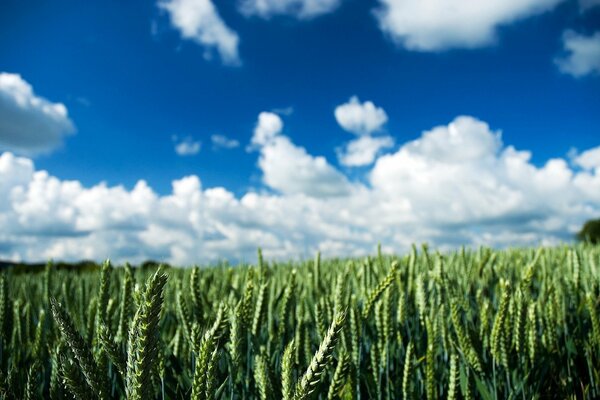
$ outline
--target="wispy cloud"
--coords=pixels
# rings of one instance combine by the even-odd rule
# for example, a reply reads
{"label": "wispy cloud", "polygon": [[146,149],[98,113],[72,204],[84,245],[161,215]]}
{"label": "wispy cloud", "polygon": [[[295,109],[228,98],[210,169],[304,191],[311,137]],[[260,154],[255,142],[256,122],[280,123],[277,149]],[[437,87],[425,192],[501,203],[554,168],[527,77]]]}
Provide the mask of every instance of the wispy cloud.
{"label": "wispy cloud", "polygon": [[600,31],[588,36],[579,34],[571,30],[567,30],[563,35],[563,45],[566,55],[562,57],[557,58],[555,62],[561,72],[571,75],[578,78],[587,75],[595,75],[600,74]]}
{"label": "wispy cloud", "polygon": [[309,19],[330,13],[337,9],[341,3],[341,0],[241,0],[239,9],[241,13],[247,16],[257,16],[266,19],[279,15],[285,15],[294,17],[298,19]]}
{"label": "wispy cloud", "polygon": [[173,136],[172,139],[175,144],[174,151],[180,156],[190,156],[195,155],[199,153],[201,149],[201,142],[193,139],[192,137],[188,136],[180,140],[177,136]]}
{"label": "wispy cloud", "polygon": [[227,149],[231,149],[239,147],[240,144],[238,140],[228,138],[227,136],[218,134],[215,134],[211,135],[211,140],[213,147],[217,149],[222,148]]}

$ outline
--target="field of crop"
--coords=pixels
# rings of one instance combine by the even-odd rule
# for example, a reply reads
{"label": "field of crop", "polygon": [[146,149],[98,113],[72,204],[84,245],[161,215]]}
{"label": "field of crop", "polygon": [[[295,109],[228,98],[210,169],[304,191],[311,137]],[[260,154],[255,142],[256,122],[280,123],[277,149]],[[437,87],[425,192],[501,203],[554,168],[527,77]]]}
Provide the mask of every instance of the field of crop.
{"label": "field of crop", "polygon": [[373,399],[428,398],[468,399],[595,398],[600,398],[600,323],[598,314],[600,246],[567,247],[495,251],[487,249],[441,254],[419,249],[404,257],[378,256],[364,259],[332,260],[282,264],[263,261],[260,255],[256,266],[142,269],[111,266],[108,262],[95,271],[68,271],[49,267],[35,274],[4,270],[0,279],[0,399],[102,399],[117,398],[140,399],[186,398],[199,399]]}

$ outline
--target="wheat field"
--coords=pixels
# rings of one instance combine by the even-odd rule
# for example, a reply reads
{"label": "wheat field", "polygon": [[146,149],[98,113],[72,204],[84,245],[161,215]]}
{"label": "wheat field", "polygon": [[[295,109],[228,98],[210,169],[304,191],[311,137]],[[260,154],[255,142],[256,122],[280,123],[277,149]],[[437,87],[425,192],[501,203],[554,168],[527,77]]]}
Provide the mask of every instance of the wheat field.
{"label": "wheat field", "polygon": [[7,268],[0,274],[0,398],[11,399],[282,399],[477,399],[600,398],[600,323],[599,318],[600,246],[580,246],[496,251],[485,248],[440,254],[422,246],[403,256],[377,255],[359,259],[315,259],[300,263],[266,262],[259,251],[257,265],[143,269],[105,263],[98,269],[75,271],[60,269],[50,263],[42,271],[25,273]]}

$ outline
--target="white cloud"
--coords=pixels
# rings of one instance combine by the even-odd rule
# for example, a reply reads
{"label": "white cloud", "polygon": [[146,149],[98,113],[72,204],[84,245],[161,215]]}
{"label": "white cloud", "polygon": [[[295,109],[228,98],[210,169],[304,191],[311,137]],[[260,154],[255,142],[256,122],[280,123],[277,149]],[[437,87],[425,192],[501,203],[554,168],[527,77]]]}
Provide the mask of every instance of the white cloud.
{"label": "white cloud", "polygon": [[32,86],[18,74],[2,72],[0,76],[0,150],[8,150],[27,155],[32,155],[49,152],[60,146],[64,138],[75,131],[74,126],[68,115],[67,109],[63,103],[54,103],[37,95],[33,90]]}
{"label": "white cloud", "polygon": [[172,25],[180,31],[182,38],[192,40],[200,44],[208,51],[207,55],[210,55],[212,48],[217,50],[224,64],[229,65],[240,65],[240,60],[238,51],[239,39],[237,33],[227,26],[220,16],[215,6],[211,0],[166,0],[158,2],[158,6],[162,9],[168,11]]}
{"label": "white cloud", "polygon": [[372,133],[381,129],[388,119],[387,115],[383,108],[376,107],[373,102],[369,101],[361,103],[357,96],[352,96],[348,102],[336,107],[334,113],[337,123],[345,130],[360,135],[367,135]]}
{"label": "white cloud", "polygon": [[[504,144],[499,132],[473,117],[460,117],[447,124],[426,131],[391,154],[379,157],[370,172],[367,185],[350,183],[323,159],[309,154],[277,130],[258,148],[264,182],[281,193],[248,192],[240,197],[221,187],[203,188],[200,178],[192,176],[173,181],[172,192],[160,195],[141,180],[132,189],[102,184],[87,187],[76,181],[64,181],[36,168],[31,160],[3,152],[0,159],[0,258],[43,261],[49,258],[74,260],[83,258],[139,261],[150,258],[181,264],[201,263],[226,258],[232,261],[254,261],[256,247],[262,246],[267,257],[288,258],[313,255],[318,248],[326,256],[348,256],[369,254],[380,241],[385,251],[404,252],[412,243],[429,242],[433,247],[443,250],[462,245],[519,246],[559,243],[571,239],[584,221],[600,214],[600,174],[596,157],[598,148],[582,152],[578,159],[583,169],[572,169],[564,158],[551,159],[541,166],[533,165],[530,152]],[[318,184],[347,187],[343,196],[313,196]]]}
{"label": "white cloud", "polygon": [[349,184],[347,179],[321,156],[316,157],[308,154],[304,148],[297,146],[287,137],[282,135],[283,122],[278,115],[270,112],[260,112],[251,142],[254,147],[260,150],[259,166],[263,173],[263,182],[272,188],[286,194],[296,194],[300,193],[316,197],[340,196],[349,193]]}
{"label": "white cloud", "polygon": [[352,167],[371,165],[374,161],[377,155],[384,149],[393,147],[394,141],[392,137],[388,136],[379,137],[365,136],[362,136],[350,141],[342,148],[337,150],[339,163],[345,166]]}
{"label": "white cloud", "polygon": [[294,17],[298,19],[308,19],[333,12],[340,4],[342,0],[241,0],[239,9],[241,13],[247,16],[258,16],[262,18],[267,19],[277,15],[285,15]]}
{"label": "white cloud", "polygon": [[334,115],[339,125],[345,130],[360,136],[348,142],[340,148],[336,149],[338,160],[342,165],[352,167],[364,166],[372,164],[379,153],[384,149],[393,147],[394,141],[391,136],[372,137],[373,133],[381,130],[387,121],[388,117],[384,109],[376,106],[372,101],[366,101],[361,103],[357,96],[352,96],[349,101],[336,107],[334,111]]}
{"label": "white cloud", "polygon": [[231,139],[223,135],[218,134],[215,134],[211,135],[211,140],[214,148],[219,148],[232,149],[240,146],[239,140]]}
{"label": "white cloud", "polygon": [[585,169],[591,170],[595,168],[600,170],[600,146],[590,149],[576,156],[574,159],[575,164]]}
{"label": "white cloud", "polygon": [[181,140],[178,139],[177,136],[174,136],[173,139],[175,141],[175,145],[174,149],[176,153],[180,156],[188,156],[195,155],[199,153],[201,149],[201,142],[195,140],[191,137],[187,137]]}
{"label": "white cloud", "polygon": [[280,116],[271,112],[261,112],[258,117],[258,120],[250,143],[255,146],[261,146],[266,145],[270,142],[277,136],[280,134],[283,128],[283,122]]}
{"label": "white cloud", "polygon": [[561,72],[577,77],[581,77],[590,74],[600,74],[600,32],[597,32],[590,36],[581,35],[571,30],[567,30],[563,35],[563,43],[564,51],[567,53],[565,57],[557,58],[555,62]]}
{"label": "white cloud", "polygon": [[464,0],[449,1],[445,0],[380,0],[381,6],[374,11],[381,30],[388,35],[397,43],[410,50],[427,51],[438,51],[453,48],[474,48],[489,45],[495,41],[499,27],[552,9],[563,0],[488,0],[484,1]]}

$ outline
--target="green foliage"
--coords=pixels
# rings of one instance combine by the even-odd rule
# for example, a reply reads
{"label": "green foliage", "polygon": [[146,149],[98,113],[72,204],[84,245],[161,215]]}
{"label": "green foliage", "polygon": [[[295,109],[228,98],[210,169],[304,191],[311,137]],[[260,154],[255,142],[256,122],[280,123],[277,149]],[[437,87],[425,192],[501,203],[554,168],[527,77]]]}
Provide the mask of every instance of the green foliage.
{"label": "green foliage", "polygon": [[596,219],[587,221],[577,235],[577,239],[583,242],[588,242],[594,244],[600,244],[600,219]]}
{"label": "green foliage", "polygon": [[444,254],[416,248],[406,257],[376,256],[363,259],[321,259],[320,255],[304,263],[277,263],[261,258],[256,266],[196,268],[130,268],[103,263],[103,267],[77,272],[52,265],[28,272],[12,269],[0,272],[0,398],[105,399],[304,399],[539,398],[600,398],[600,247],[584,245],[569,247],[496,251],[484,248]]}

